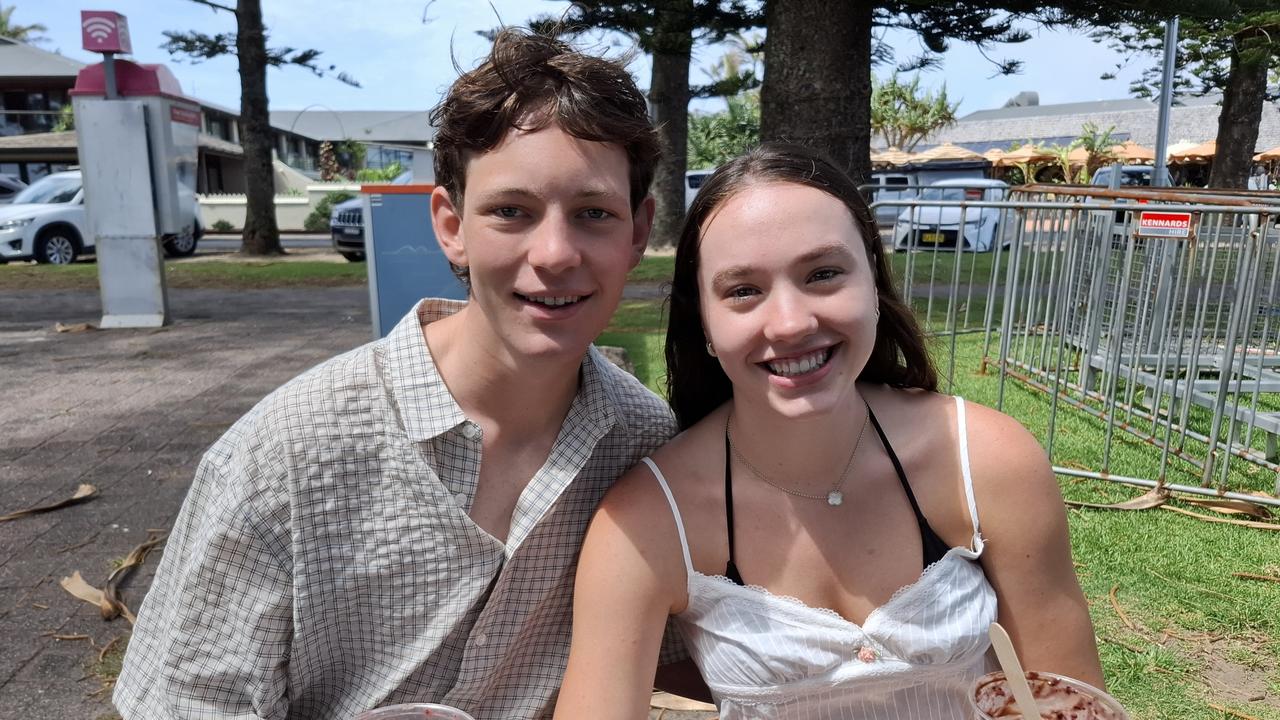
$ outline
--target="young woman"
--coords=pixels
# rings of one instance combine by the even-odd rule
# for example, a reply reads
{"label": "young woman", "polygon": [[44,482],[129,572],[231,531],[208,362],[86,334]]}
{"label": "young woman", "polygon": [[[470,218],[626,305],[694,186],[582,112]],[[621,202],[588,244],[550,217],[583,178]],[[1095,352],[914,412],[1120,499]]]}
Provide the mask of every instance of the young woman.
{"label": "young woman", "polygon": [[1087,608],[1074,573],[1059,489],[1040,445],[1018,422],[992,410],[940,394],[920,329],[895,290],[871,214],[848,177],[810,149],[768,144],[719,168],[694,200],[677,251],[667,349],[670,399],[683,432],[613,486],[592,522],[578,567],[571,653],[556,719],[645,718],[663,629],[672,616],[726,720],[742,718],[968,718],[967,691],[989,669],[987,627],[996,618],[1010,631],[1025,667],[1069,675],[1101,687],[1102,675]]}

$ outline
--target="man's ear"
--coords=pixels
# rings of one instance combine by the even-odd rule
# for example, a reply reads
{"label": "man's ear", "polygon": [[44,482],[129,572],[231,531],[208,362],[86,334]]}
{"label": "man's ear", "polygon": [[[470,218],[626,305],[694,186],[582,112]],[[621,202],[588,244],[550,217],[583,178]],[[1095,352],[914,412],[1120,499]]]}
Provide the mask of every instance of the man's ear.
{"label": "man's ear", "polygon": [[633,256],[631,262],[631,268],[635,267],[643,258],[649,239],[653,224],[653,220],[655,213],[655,199],[650,195],[644,199],[633,215],[633,229],[632,244]]}
{"label": "man's ear", "polygon": [[452,264],[459,267],[467,267],[468,263],[464,239],[462,235],[462,208],[455,205],[448,191],[442,186],[435,186],[431,198],[431,218],[436,238],[443,253]]}

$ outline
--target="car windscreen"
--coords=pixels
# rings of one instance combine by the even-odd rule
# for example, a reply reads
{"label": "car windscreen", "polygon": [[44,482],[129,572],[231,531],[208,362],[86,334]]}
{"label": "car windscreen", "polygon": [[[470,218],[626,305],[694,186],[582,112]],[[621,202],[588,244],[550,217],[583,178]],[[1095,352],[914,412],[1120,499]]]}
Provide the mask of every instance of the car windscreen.
{"label": "car windscreen", "polygon": [[51,176],[42,179],[24,189],[13,198],[13,204],[36,203],[66,203],[71,202],[81,188],[81,180],[77,177],[55,177]]}
{"label": "car windscreen", "polygon": [[959,202],[966,199],[965,187],[930,187],[923,190],[920,196],[922,200],[953,201]]}

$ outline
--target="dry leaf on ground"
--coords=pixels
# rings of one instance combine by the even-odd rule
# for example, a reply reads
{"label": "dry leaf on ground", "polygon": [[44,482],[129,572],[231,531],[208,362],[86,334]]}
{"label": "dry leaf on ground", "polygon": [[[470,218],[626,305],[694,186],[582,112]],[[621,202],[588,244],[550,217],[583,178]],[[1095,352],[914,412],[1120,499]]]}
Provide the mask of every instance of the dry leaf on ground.
{"label": "dry leaf on ground", "polygon": [[58,321],[55,325],[55,331],[59,333],[69,333],[82,332],[94,330],[98,328],[91,323],[77,323],[65,324]]}

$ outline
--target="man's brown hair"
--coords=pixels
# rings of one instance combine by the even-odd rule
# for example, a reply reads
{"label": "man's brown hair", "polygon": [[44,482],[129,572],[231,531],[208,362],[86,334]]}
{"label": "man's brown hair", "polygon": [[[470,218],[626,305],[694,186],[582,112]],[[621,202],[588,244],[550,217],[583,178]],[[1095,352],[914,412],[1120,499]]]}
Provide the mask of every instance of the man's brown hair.
{"label": "man's brown hair", "polygon": [[454,205],[461,210],[464,201],[467,153],[483,153],[497,147],[512,127],[532,132],[555,122],[565,132],[582,140],[615,143],[623,147],[629,159],[631,207],[636,210],[647,195],[660,154],[658,135],[649,119],[645,98],[621,62],[580,53],[554,37],[506,27],[496,35],[489,56],[479,67],[458,77],[430,117],[436,129],[434,166],[436,183],[446,189]]}

